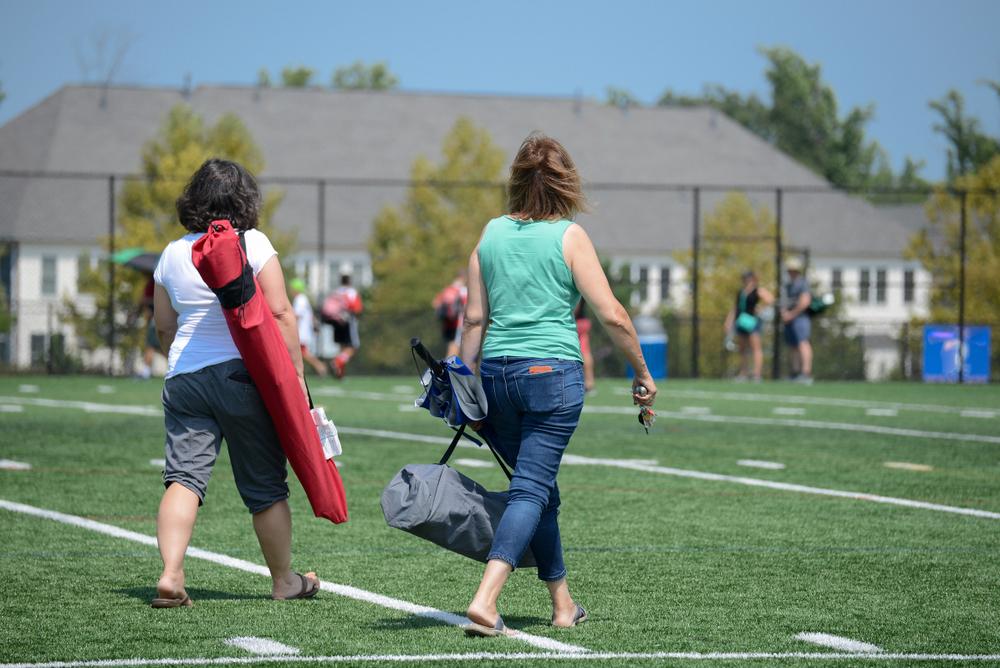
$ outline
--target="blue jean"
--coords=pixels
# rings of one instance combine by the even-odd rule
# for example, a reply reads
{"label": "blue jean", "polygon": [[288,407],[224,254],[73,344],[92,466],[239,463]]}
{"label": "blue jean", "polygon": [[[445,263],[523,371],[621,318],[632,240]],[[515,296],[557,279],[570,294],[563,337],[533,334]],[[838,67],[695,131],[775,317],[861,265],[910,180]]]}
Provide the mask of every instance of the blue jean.
{"label": "blue jean", "polygon": [[536,561],[539,578],[544,581],[557,581],[566,576],[557,518],[560,501],[556,478],[563,454],[576,427],[583,407],[584,389],[582,363],[567,360],[499,357],[482,360],[480,373],[490,409],[482,431],[513,469],[507,506],[495,533],[489,559],[500,559],[516,567],[529,544]]}

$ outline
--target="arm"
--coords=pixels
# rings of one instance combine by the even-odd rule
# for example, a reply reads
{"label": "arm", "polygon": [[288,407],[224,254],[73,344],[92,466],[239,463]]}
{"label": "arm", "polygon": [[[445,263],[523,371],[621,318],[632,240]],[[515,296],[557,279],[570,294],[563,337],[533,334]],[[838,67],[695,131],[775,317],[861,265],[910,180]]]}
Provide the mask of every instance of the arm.
{"label": "arm", "polygon": [[731,308],[727,314],[724,323],[724,333],[728,334],[732,330],[735,319],[735,308]]}
{"label": "arm", "polygon": [[767,288],[758,287],[757,290],[760,301],[760,303],[766,306],[771,305],[775,302],[775,298],[773,294]]}
{"label": "arm", "polygon": [[261,288],[265,300],[276,321],[280,332],[290,355],[304,393],[305,389],[303,363],[298,333],[297,320],[287,295],[283,274],[277,256],[272,256],[257,275],[257,280]]}
{"label": "arm", "polygon": [[785,312],[783,319],[786,323],[790,322],[807,310],[811,302],[811,293],[807,291],[800,295],[795,306]]}
{"label": "arm", "polygon": [[169,355],[169,350],[176,335],[178,326],[178,314],[173,307],[168,293],[162,285],[157,284],[154,288],[153,301],[153,315],[155,326],[161,349],[164,355]]}
{"label": "arm", "polygon": [[[652,405],[657,392],[656,386],[649,372],[643,357],[635,330],[626,310],[614,296],[589,236],[579,225],[573,224],[566,230],[563,247],[565,260],[572,273],[576,286],[616,345],[626,356],[636,373],[633,383],[633,397],[636,402],[645,405]],[[640,385],[645,386],[649,393],[641,397],[635,392]]]}
{"label": "arm", "polygon": [[481,348],[489,318],[489,304],[485,286],[481,274],[478,255],[478,243],[470,257],[467,274],[468,300],[465,307],[460,352],[460,357],[474,373],[478,370]]}

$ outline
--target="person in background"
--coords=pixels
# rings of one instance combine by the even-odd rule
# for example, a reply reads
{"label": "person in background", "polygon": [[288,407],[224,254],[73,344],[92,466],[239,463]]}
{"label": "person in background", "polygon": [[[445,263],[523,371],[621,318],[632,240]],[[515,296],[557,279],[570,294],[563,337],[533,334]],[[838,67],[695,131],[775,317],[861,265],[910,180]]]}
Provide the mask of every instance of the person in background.
{"label": "person in background", "polygon": [[586,393],[591,393],[595,387],[594,362],[591,350],[590,339],[590,333],[592,324],[589,318],[586,314],[586,303],[582,298],[574,311],[575,324],[579,340],[583,366],[584,380],[584,388]]}
{"label": "person in background", "polygon": [[143,379],[149,379],[152,375],[152,366],[156,355],[159,351],[159,344],[154,319],[154,303],[155,281],[151,275],[144,287],[143,295],[140,306],[141,313],[144,317],[145,326],[144,346],[142,358],[142,364],[138,376]]}
{"label": "person in background", "polygon": [[488,402],[488,417],[478,426],[513,470],[507,505],[495,533],[484,574],[467,612],[470,623],[465,630],[468,635],[497,636],[507,632],[496,605],[502,589],[529,546],[537,564],[537,575],[547,586],[552,605],[552,625],[569,628],[587,620],[587,613],[570,595],[557,518],[561,502],[556,478],[563,454],[580,420],[584,395],[582,357],[573,312],[582,295],[636,372],[632,390],[633,402],[652,407],[657,390],[642,355],[637,335],[625,308],[615,299],[587,232],[571,220],[585,205],[579,174],[567,151],[554,139],[534,133],[524,141],[512,163],[508,187],[508,214],[488,222],[469,260],[469,299],[465,313],[460,357],[474,370],[478,370]]}
{"label": "person in background", "polygon": [[358,323],[359,317],[363,310],[363,304],[360,294],[352,285],[352,279],[350,274],[342,272],[340,279],[341,284],[327,300],[333,299],[339,303],[339,317],[330,318],[334,331],[334,341],[340,346],[340,350],[332,362],[336,378],[343,378],[347,364],[360,346],[360,341]]}
{"label": "person in background", "polygon": [[299,339],[303,361],[313,368],[317,375],[323,377],[329,374],[326,365],[311,352],[316,346],[316,341],[313,308],[306,293],[306,285],[302,279],[296,278],[289,283],[293,297],[292,306],[297,321]]}
{"label": "person in background", "polygon": [[740,381],[749,379],[755,382],[760,382],[762,373],[763,357],[761,338],[762,322],[757,313],[758,306],[762,305],[766,306],[774,303],[774,296],[768,289],[758,286],[758,278],[753,270],[748,270],[742,273],[742,286],[736,295],[734,307],[728,312],[724,325],[724,331],[728,337],[730,332],[735,332],[738,348],[741,358],[740,370],[735,380]]}
{"label": "person in background", "polygon": [[442,338],[446,346],[446,357],[458,355],[461,336],[460,333],[463,313],[468,297],[468,292],[466,282],[466,272],[463,268],[456,276],[452,283],[445,287],[433,298],[432,305],[441,326]]}
{"label": "person in background", "polygon": [[784,327],[784,339],[789,351],[792,380],[805,384],[812,384],[813,351],[810,340],[811,332],[811,321],[808,310],[811,302],[810,288],[803,274],[804,265],[798,257],[792,257],[786,261],[788,280],[783,287],[783,299],[781,315]]}
{"label": "person in background", "polygon": [[222,441],[226,440],[237,490],[252,516],[253,526],[272,579],[271,596],[275,599],[308,598],[319,592],[319,582],[314,573],[298,574],[291,569],[292,522],[288,502],[286,459],[272,421],[234,343],[217,296],[202,279],[192,261],[192,247],[215,219],[226,219],[244,236],[247,258],[300,379],[301,391],[305,394],[301,353],[295,318],[286,292],[282,270],[271,242],[257,227],[261,196],[254,177],[236,162],[213,159],[206,161],[187,184],[176,205],[179,219],[188,233],[167,245],[154,272],[154,317],[159,341],[168,361],[162,396],[166,434],[163,481],[165,488],[157,516],[157,541],[163,564],[153,608],[191,607],[192,603],[185,587],[184,558]]}

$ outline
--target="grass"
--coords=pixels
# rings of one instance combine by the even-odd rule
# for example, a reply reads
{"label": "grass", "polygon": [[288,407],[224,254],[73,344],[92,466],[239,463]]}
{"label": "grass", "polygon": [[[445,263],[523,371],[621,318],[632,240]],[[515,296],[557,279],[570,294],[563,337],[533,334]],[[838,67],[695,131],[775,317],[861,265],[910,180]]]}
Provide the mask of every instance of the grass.
{"label": "grass", "polygon": [[[572,589],[592,613],[588,624],[566,632],[549,628],[547,597],[531,571],[516,572],[500,604],[507,624],[526,632],[606,652],[823,652],[794,638],[801,631],[821,631],[877,644],[889,652],[977,654],[1000,653],[1000,614],[996,605],[1000,575],[1000,520],[603,467],[565,464],[559,476],[564,506],[560,518]],[[190,610],[156,611],[148,607],[160,566],[155,548],[0,509],[0,577],[0,662],[31,662],[93,659],[246,656],[222,641],[238,635],[266,637],[301,649],[304,656],[542,651],[514,640],[467,640],[454,627],[324,592],[314,601],[272,602],[267,579],[192,559],[187,565],[188,588],[197,605]],[[1000,391],[995,387],[835,384],[742,386],[708,380],[664,383],[657,408],[666,413],[697,406],[717,415],[765,417],[775,424],[755,425],[662,417],[648,437],[629,414],[586,413],[568,452],[593,458],[654,459],[664,466],[876,494],[1000,512],[1000,444],[807,428],[780,423],[790,419],[886,426],[937,432],[1000,436],[1000,418],[963,418],[959,408],[1000,408]],[[0,471],[0,498],[85,517],[153,536],[161,483],[151,459],[163,457],[162,419],[28,404],[19,412],[0,412],[0,458],[31,463],[31,471]],[[345,436],[344,473],[352,520],[340,527],[312,518],[302,491],[293,483],[294,559],[300,569],[314,569],[325,579],[448,611],[463,612],[481,573],[481,566],[386,526],[377,503],[382,487],[404,463],[435,461],[444,447],[378,437]],[[343,383],[315,382],[314,390],[338,425],[444,436],[447,428],[424,414],[399,410],[414,397],[396,390],[417,385],[410,378],[350,378]],[[223,451],[196,528],[193,545],[258,563],[262,560]],[[158,407],[161,383],[121,379],[0,377],[0,406],[17,397]],[[844,399],[924,405],[892,416],[868,416],[864,407],[785,402],[803,396],[813,400]],[[620,382],[603,381],[587,405],[629,407]],[[506,481],[496,468],[465,471],[488,487],[501,489]],[[784,462],[784,470],[757,470],[736,465],[741,458]],[[888,469],[886,460],[931,465],[929,472]],[[779,665],[846,665],[842,662],[787,659]],[[775,406],[805,408],[804,416],[774,415]],[[461,449],[455,457],[491,460],[487,452]],[[551,665],[540,659],[517,665]]]}

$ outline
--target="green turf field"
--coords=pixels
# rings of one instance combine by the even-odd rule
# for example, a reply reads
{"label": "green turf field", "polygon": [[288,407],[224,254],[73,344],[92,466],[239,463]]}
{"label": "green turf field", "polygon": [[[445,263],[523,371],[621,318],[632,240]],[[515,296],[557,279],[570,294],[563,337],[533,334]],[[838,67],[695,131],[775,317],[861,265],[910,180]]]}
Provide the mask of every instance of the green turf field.
{"label": "green turf field", "polygon": [[[528,636],[467,640],[456,626],[405,609],[406,603],[462,615],[478,581],[482,566],[385,526],[377,500],[384,485],[404,463],[435,461],[445,446],[412,440],[412,435],[448,436],[445,425],[410,408],[418,386],[413,378],[360,378],[314,383],[314,393],[343,431],[343,470],[352,520],[341,527],[312,518],[300,488],[293,484],[294,564],[334,584],[353,586],[352,597],[325,590],[313,601],[270,602],[268,579],[226,564],[191,558],[186,568],[193,609],[153,610],[148,606],[159,571],[158,553],[143,537],[154,536],[162,453],[161,382],[89,377],[0,377],[0,459],[30,465],[30,470],[0,469],[0,577],[0,664],[113,660],[105,665],[147,665],[158,658],[205,665],[334,662],[369,665],[401,661],[529,666],[569,664],[622,665],[646,661],[676,665],[912,665],[944,665],[1000,663],[1000,388],[888,384],[746,385],[672,380],[661,387],[658,423],[648,437],[637,423],[624,381],[602,381],[588,405],[559,477],[564,506],[560,517],[572,591],[592,615],[586,625],[566,631],[550,628],[546,591],[530,571],[516,572],[500,603],[507,624]],[[263,563],[224,454],[216,468],[192,544],[218,556]],[[490,488],[503,488],[505,480],[484,450],[461,448],[455,466]],[[855,655],[795,638],[802,632],[825,633],[879,646],[883,653]],[[259,656],[225,642],[243,636],[273,640],[300,651],[295,658]],[[119,536],[29,513],[53,511],[142,534]]]}

